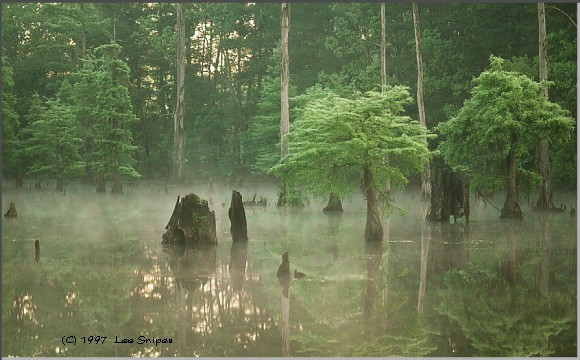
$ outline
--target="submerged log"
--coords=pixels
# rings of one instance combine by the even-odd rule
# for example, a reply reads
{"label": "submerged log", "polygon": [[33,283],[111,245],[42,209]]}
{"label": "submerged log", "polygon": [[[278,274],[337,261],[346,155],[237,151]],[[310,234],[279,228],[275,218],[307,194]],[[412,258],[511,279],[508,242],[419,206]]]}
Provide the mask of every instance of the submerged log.
{"label": "submerged log", "polygon": [[231,204],[229,209],[228,214],[231,224],[230,230],[232,237],[233,241],[248,241],[247,232],[247,225],[245,212],[244,207],[242,200],[242,195],[238,192],[234,190],[232,193]]}
{"label": "submerged log", "polygon": [[327,205],[323,210],[324,213],[329,213],[336,212],[340,213],[343,212],[342,204],[340,198],[336,195],[334,193],[330,193],[329,201]]}
{"label": "submerged log", "polygon": [[14,203],[10,203],[10,205],[9,209],[4,215],[5,218],[16,218],[17,216],[17,212]]}
{"label": "submerged log", "polygon": [[440,221],[449,222],[451,214],[455,220],[464,216],[468,222],[470,213],[469,204],[469,182],[464,174],[452,171],[450,169],[433,167],[431,173],[431,186],[432,190],[431,201],[431,207],[427,216],[427,220],[432,221]]}
{"label": "submerged log", "polygon": [[175,244],[182,244],[186,245],[199,243],[212,244],[217,243],[215,213],[209,209],[208,202],[194,194],[189,194],[182,198],[178,197],[174,210],[166,227],[166,231],[162,237],[163,239],[162,244],[168,245]]}

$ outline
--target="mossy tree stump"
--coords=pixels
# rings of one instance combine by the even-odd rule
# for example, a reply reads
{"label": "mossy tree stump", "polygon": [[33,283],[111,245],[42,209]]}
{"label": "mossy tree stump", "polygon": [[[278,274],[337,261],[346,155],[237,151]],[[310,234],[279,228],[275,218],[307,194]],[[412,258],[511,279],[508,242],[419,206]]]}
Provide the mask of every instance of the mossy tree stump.
{"label": "mossy tree stump", "polygon": [[247,225],[245,211],[242,199],[242,195],[238,192],[234,190],[232,193],[231,204],[228,213],[229,218],[231,223],[230,232],[231,232],[233,241],[248,241],[247,232]]}
{"label": "mossy tree stump", "polygon": [[9,209],[4,215],[5,218],[16,218],[17,216],[17,212],[14,203],[10,203],[10,205]]}
{"label": "mossy tree stump", "polygon": [[189,194],[182,198],[178,197],[174,210],[166,227],[166,232],[162,237],[163,239],[162,244],[170,245],[175,244],[185,245],[196,244],[213,244],[217,243],[215,213],[209,209],[208,202],[194,194]]}

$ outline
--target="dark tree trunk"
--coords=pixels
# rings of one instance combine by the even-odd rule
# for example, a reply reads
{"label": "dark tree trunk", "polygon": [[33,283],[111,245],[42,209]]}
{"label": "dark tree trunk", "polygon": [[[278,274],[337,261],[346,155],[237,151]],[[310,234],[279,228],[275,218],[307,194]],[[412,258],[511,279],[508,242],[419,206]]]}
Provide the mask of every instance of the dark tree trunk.
{"label": "dark tree trunk", "polygon": [[59,191],[64,191],[64,183],[63,179],[59,178],[58,180],[57,178],[56,186],[56,190]]}
{"label": "dark tree trunk", "polygon": [[383,234],[384,236],[382,225],[380,220],[377,197],[372,173],[369,167],[364,167],[363,184],[363,190],[366,198],[367,206],[367,219],[365,231],[365,241],[370,242],[378,242],[383,241]]}
{"label": "dark tree trunk", "polygon": [[96,192],[99,193],[104,193],[106,192],[106,188],[104,176],[102,173],[98,173],[96,179]]}
{"label": "dark tree trunk", "polygon": [[4,215],[5,218],[16,218],[17,216],[17,212],[14,203],[10,203],[9,209]]}
{"label": "dark tree trunk", "polygon": [[111,193],[118,194],[122,194],[123,192],[121,179],[119,174],[115,175],[112,186]]}
{"label": "dark tree trunk", "polygon": [[450,169],[433,167],[430,178],[431,184],[431,195],[430,208],[427,216],[427,220],[432,221],[438,221],[449,222],[451,214],[455,220],[464,216],[469,220],[470,209],[469,202],[469,182],[463,174],[451,171]]}
{"label": "dark tree trunk", "polygon": [[340,213],[343,212],[342,204],[340,198],[336,195],[333,193],[330,194],[328,205],[323,209],[324,214],[325,213],[329,213],[336,212]]}
{"label": "dark tree trunk", "polygon": [[164,245],[181,244],[188,245],[201,243],[204,244],[213,244],[217,243],[216,230],[216,221],[214,211],[210,211],[207,201],[200,198],[194,194],[189,194],[182,198],[178,197],[174,210],[166,227],[166,232],[162,235]]}
{"label": "dark tree trunk", "polygon": [[16,188],[22,188],[24,184],[24,182],[23,177],[21,173],[18,173],[15,180],[15,184]]}
{"label": "dark tree trunk", "polygon": [[41,189],[41,180],[36,180],[35,183],[35,189]]}
{"label": "dark tree trunk", "polygon": [[232,237],[233,241],[248,241],[247,232],[247,225],[245,211],[242,199],[242,195],[238,192],[234,190],[232,193],[231,204],[229,209],[228,214],[231,224],[230,230]]}
{"label": "dark tree trunk", "polygon": [[286,197],[287,191],[285,185],[282,185],[280,190],[278,192],[278,196],[277,207],[284,207],[286,204]]}
{"label": "dark tree trunk", "polygon": [[503,207],[501,210],[501,219],[523,219],[523,214],[520,207],[518,202],[518,198],[516,182],[516,171],[515,152],[512,148],[507,158],[507,180],[506,178],[507,192],[506,199]]}

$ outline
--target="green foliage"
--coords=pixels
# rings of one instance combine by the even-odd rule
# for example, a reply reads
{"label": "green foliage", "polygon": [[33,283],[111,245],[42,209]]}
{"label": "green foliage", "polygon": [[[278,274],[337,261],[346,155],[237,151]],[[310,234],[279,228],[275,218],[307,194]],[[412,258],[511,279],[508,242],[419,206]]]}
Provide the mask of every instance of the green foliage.
{"label": "green foliage", "polygon": [[342,197],[361,188],[364,168],[370,168],[374,176],[377,190],[382,191],[389,183],[393,186],[402,186],[407,183],[406,175],[420,171],[429,154],[422,137],[427,135],[417,122],[402,114],[404,107],[412,101],[407,89],[401,86],[388,88],[384,95],[375,92],[359,95],[352,99],[341,98],[328,90],[324,97],[314,99],[308,102],[301,115],[290,128],[290,154],[270,170],[291,187],[303,187],[312,194],[323,196],[334,193]]}
{"label": "green foliage", "polygon": [[502,58],[490,56],[490,69],[483,72],[473,82],[474,86],[471,92],[471,98],[465,101],[464,105],[453,118],[437,127],[445,139],[438,146],[445,161],[450,165],[471,175],[475,186],[489,190],[495,190],[501,186],[504,174],[502,168],[503,162],[512,150],[516,153],[516,161],[521,164],[521,158],[533,152],[541,139],[548,139],[553,143],[563,143],[570,139],[573,121],[561,107],[539,96],[543,85],[519,73],[504,71]]}
{"label": "green foliage", "polygon": [[94,142],[94,146],[91,152],[85,154],[87,161],[91,161],[96,170],[110,176],[123,176],[136,177],[140,176],[133,167],[133,160],[132,155],[136,149],[132,142],[132,135],[129,126],[138,120],[133,112],[128,90],[129,72],[128,66],[119,58],[121,47],[115,44],[99,46],[94,52],[95,56],[88,59],[84,68],[76,74],[78,80],[74,85],[76,96],[75,100],[77,115],[84,124],[86,133]]}
{"label": "green foliage", "polygon": [[30,124],[23,134],[28,135],[25,144],[25,153],[32,160],[32,164],[27,171],[31,174],[42,178],[54,178],[58,179],[78,177],[81,169],[80,156],[78,152],[81,143],[76,126],[75,118],[71,108],[63,104],[58,100],[48,100],[45,106],[41,101],[40,97],[37,93],[32,100],[31,112],[29,116]]}
{"label": "green foliage", "polygon": [[17,170],[18,158],[19,140],[17,136],[17,132],[19,125],[18,115],[15,110],[17,98],[11,93],[14,86],[13,73],[13,69],[8,62],[3,47],[2,62],[2,172],[6,175],[13,175]]}

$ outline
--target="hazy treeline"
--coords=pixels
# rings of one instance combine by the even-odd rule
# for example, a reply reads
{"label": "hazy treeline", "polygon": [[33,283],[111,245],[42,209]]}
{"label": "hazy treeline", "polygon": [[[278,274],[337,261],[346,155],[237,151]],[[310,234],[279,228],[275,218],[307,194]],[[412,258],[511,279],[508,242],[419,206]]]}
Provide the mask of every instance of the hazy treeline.
{"label": "hazy treeline", "polygon": [[[59,173],[68,178],[93,179],[96,173],[103,173],[107,178],[124,177],[168,178],[172,173],[173,115],[176,105],[177,40],[175,3],[98,3],[14,3],[2,5],[3,171],[5,177],[23,176],[50,178]],[[263,175],[280,159],[280,4],[254,3],[187,3],[183,5],[186,29],[185,104],[185,173],[187,177],[221,177]],[[429,130],[454,115],[468,97],[472,79],[488,67],[490,54],[506,59],[505,69],[519,71],[538,81],[538,21],[536,4],[420,4],[425,110]],[[290,14],[289,51],[290,65],[290,122],[296,118],[312,86],[329,88],[341,96],[380,89],[380,3],[292,3]],[[547,4],[546,12],[550,98],[576,117],[576,4]],[[409,86],[411,95],[416,93],[417,73],[412,4],[386,4],[386,63],[388,84]],[[552,175],[557,186],[571,187],[576,185],[576,140],[552,147]],[[405,109],[413,119],[418,118],[416,102]],[[429,146],[433,150],[441,139],[434,139]],[[535,167],[533,158],[524,166]]]}

